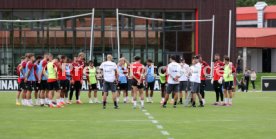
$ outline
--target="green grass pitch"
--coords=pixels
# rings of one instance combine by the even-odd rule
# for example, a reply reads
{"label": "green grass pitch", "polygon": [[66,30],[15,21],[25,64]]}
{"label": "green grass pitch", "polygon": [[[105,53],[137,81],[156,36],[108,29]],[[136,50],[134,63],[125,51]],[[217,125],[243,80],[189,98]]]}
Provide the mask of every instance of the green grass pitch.
{"label": "green grass pitch", "polygon": [[133,110],[131,104],[119,104],[120,108],[117,110],[113,109],[113,103],[109,100],[107,109],[103,110],[101,104],[88,104],[85,91],[82,95],[83,104],[79,105],[75,104],[69,105],[61,109],[52,109],[44,107],[29,107],[15,106],[15,93],[6,93],[0,92],[0,139],[92,139],[170,139],[180,139],[184,138],[189,139],[276,139],[276,93],[235,93],[234,104],[232,107],[216,107],[211,105],[215,97],[213,93],[207,92],[207,103],[205,108],[194,108],[179,106],[175,110],[170,104],[166,109],[160,108],[160,97],[159,93],[155,93],[154,104],[145,104],[145,112],[139,109]]}

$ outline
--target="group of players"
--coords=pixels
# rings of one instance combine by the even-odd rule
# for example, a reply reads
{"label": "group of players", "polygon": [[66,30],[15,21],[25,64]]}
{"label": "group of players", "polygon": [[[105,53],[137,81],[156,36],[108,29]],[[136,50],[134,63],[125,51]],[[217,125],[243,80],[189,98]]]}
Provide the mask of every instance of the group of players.
{"label": "group of players", "polygon": [[[68,104],[72,104],[72,98],[75,91],[76,103],[81,105],[80,94],[84,80],[85,75],[89,86],[88,98],[89,96],[89,103],[100,103],[97,98],[98,82],[102,83],[102,99],[103,109],[106,109],[108,92],[112,92],[112,97],[114,104],[114,108],[119,109],[118,104],[121,92],[123,92],[124,103],[129,103],[128,91],[131,90],[131,101],[134,109],[137,108],[137,99],[139,95],[140,107],[144,109],[144,97],[147,102],[153,102],[153,96],[155,81],[157,77],[155,67],[151,59],[147,60],[146,66],[142,65],[140,56],[135,56],[133,61],[130,63],[123,57],[119,59],[117,64],[113,62],[113,55],[107,55],[106,59],[99,67],[95,67],[91,60],[85,65],[85,53],[80,53],[71,60],[65,56],[59,55],[55,59],[51,53],[46,53],[43,57],[39,56],[35,57],[33,53],[27,53],[21,58],[21,62],[17,68],[19,77],[18,79],[19,87],[16,99],[16,105],[30,106],[37,105],[61,108]],[[170,63],[166,66],[160,67],[157,72],[160,80],[161,94],[162,99],[160,103],[163,108],[166,108],[171,93],[171,102],[174,108],[179,104],[191,105],[192,107],[196,107],[196,97],[198,97],[199,103],[199,107],[204,107],[205,101],[205,94],[204,89],[206,85],[205,81],[208,75],[212,75],[212,82],[216,95],[216,101],[213,105],[226,106],[232,105],[232,93],[235,69],[227,56],[224,57],[224,62],[220,61],[220,56],[216,53],[213,71],[200,55],[193,56],[191,65],[186,64],[183,58],[177,64],[175,56],[170,56]],[[32,92],[34,91],[35,102],[32,101]],[[92,91],[94,92],[94,100],[91,95]],[[98,76],[98,69],[100,69],[100,76]],[[145,97],[143,91],[146,90]],[[212,70],[213,74],[209,74]],[[183,103],[183,96],[185,100]]]}

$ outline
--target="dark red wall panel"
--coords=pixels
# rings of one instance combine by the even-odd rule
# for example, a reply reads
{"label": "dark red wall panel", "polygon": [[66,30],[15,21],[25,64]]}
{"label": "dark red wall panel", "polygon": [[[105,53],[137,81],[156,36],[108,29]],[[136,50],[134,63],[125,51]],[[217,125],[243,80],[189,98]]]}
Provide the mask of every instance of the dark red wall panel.
{"label": "dark red wall panel", "polygon": [[[233,14],[232,20],[231,53],[232,58],[236,57],[236,32],[235,28],[236,18],[236,0],[1,0],[0,8],[1,10],[8,9],[67,9],[90,9],[94,8],[99,9],[113,9],[117,8],[124,9],[153,9],[176,10],[193,10],[198,9],[199,19],[205,19],[212,18],[213,13],[216,17],[215,32],[215,47],[214,52],[223,55],[227,54],[228,38],[228,27],[229,19],[228,15],[231,8],[232,10]],[[211,31],[212,23],[199,23],[198,30],[199,47],[199,51],[208,62],[210,61],[211,45]]]}

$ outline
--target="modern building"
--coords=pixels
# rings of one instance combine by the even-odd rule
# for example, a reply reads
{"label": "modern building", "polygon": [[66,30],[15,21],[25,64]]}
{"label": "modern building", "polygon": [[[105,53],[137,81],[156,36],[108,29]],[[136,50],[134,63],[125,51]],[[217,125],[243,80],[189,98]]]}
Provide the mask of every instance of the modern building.
{"label": "modern building", "polygon": [[238,54],[242,56],[244,60],[244,66],[259,72],[276,72],[276,65],[271,63],[276,60],[276,6],[269,6],[264,2],[259,2],[253,7],[243,7],[237,8],[237,18],[236,22],[237,30],[236,29],[237,35],[237,40],[236,45],[238,49]]}
{"label": "modern building", "polygon": [[[117,54],[116,15],[116,7],[120,12],[135,15],[154,18],[180,20],[211,19],[215,14],[215,20],[214,53],[227,54],[229,33],[228,29],[229,23],[229,11],[236,12],[236,0],[2,0],[0,6],[0,20],[17,20],[58,18],[86,13],[90,13],[93,8],[95,8],[94,29],[94,47],[93,51],[95,64],[98,65],[103,60],[103,56],[110,53],[117,58]],[[128,59],[132,60],[133,56],[138,55],[142,56],[144,62],[147,58],[151,58],[158,66],[166,64],[169,55],[176,55],[184,58],[190,63],[192,55],[200,53],[207,62],[211,63],[212,26],[212,22],[197,23],[182,22],[173,23],[140,19],[120,16],[119,20],[120,26],[120,53]],[[36,22],[30,23],[8,23],[0,22],[0,75],[13,74],[13,70],[19,62],[19,58],[27,52],[32,52],[37,55],[41,55],[45,52],[50,52],[55,55],[62,54],[71,57],[75,54],[81,51],[86,53],[88,59],[90,50],[90,38],[91,16],[80,17],[58,21],[45,22],[41,23]],[[236,57],[236,43],[235,21],[236,17],[234,13],[232,17],[231,36],[231,57],[234,61]]]}

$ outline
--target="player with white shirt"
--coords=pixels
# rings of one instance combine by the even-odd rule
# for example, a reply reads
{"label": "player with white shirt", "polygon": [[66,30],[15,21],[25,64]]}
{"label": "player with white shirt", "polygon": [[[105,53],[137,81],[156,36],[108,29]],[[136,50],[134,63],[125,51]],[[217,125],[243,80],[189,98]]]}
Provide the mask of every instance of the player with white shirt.
{"label": "player with white shirt", "polygon": [[189,65],[185,63],[185,59],[181,59],[180,63],[181,69],[181,75],[179,79],[180,82],[179,87],[179,91],[180,91],[179,96],[180,100],[179,103],[182,104],[183,104],[183,100],[182,102],[183,96],[183,92],[181,91],[185,91],[185,98],[187,98],[188,90],[188,83],[189,85],[188,78],[188,74],[190,69]]}
{"label": "player with white shirt", "polygon": [[176,108],[177,101],[178,97],[179,89],[179,83],[180,83],[179,79],[181,75],[181,66],[176,61],[176,57],[174,56],[170,56],[170,63],[167,68],[168,82],[166,94],[164,102],[162,106],[164,108],[166,108],[166,105],[169,98],[169,96],[172,92],[174,95],[174,102],[173,107]]}
{"label": "player with white shirt", "polygon": [[196,95],[197,95],[200,102],[200,107],[204,107],[202,100],[202,98],[200,94],[200,88],[201,78],[200,80],[201,74],[201,64],[199,62],[199,56],[194,56],[192,61],[192,65],[190,67],[190,84],[192,96],[192,106],[195,107],[196,107]]}
{"label": "player with white shirt", "polygon": [[103,75],[103,80],[104,78],[103,87],[103,109],[107,108],[106,107],[106,103],[108,92],[109,91],[113,92],[112,93],[112,97],[114,102],[114,108],[117,109],[118,109],[118,105],[116,99],[116,89],[115,80],[117,83],[117,75],[118,71],[116,63],[112,62],[113,57],[111,56],[113,55],[107,55],[107,61],[103,62],[100,66],[101,71],[102,69]]}

